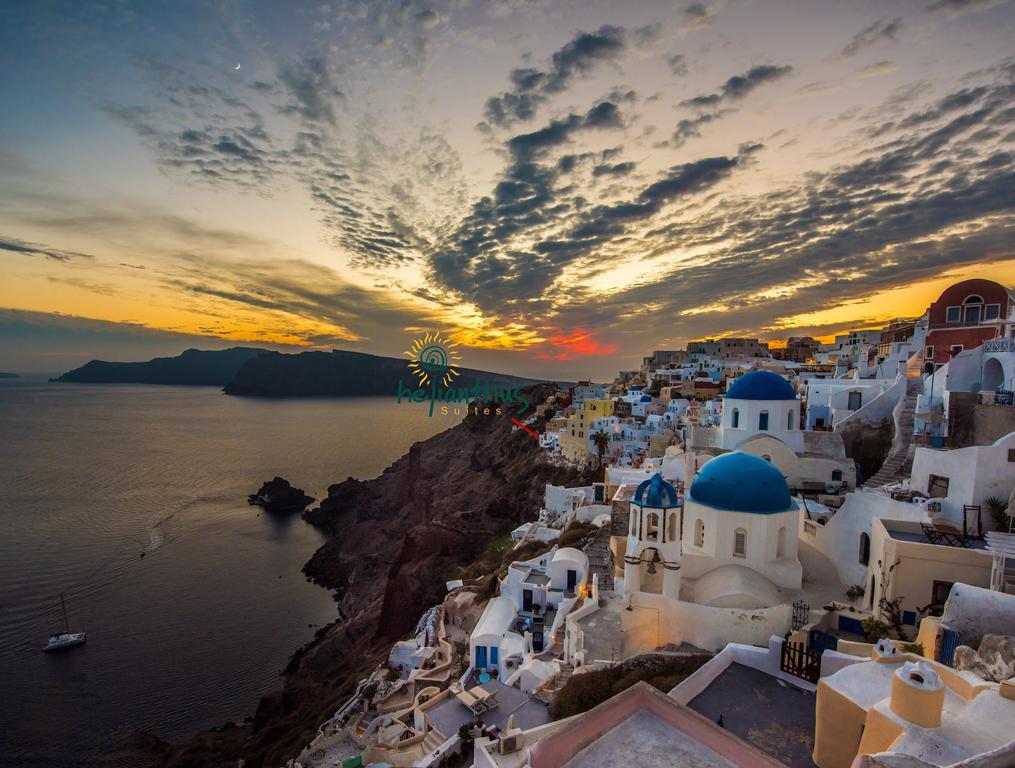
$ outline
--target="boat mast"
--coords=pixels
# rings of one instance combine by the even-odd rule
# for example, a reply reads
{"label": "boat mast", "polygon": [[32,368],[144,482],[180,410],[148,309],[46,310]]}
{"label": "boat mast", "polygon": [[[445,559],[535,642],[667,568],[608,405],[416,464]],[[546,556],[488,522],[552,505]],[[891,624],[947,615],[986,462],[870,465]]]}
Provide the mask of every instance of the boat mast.
{"label": "boat mast", "polygon": [[69,633],[69,621],[66,609],[64,597],[64,593],[60,593],[61,604],[65,620],[65,633]]}

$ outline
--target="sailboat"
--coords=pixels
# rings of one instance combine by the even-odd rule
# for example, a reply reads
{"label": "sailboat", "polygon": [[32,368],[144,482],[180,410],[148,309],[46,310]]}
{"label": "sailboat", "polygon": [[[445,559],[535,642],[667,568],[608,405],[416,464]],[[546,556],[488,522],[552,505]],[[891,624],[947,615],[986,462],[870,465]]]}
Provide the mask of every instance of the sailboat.
{"label": "sailboat", "polygon": [[76,645],[83,644],[86,640],[86,632],[70,632],[69,625],[69,621],[63,593],[61,593],[60,598],[65,621],[65,627],[64,632],[50,635],[47,643],[43,650],[48,651],[56,650]]}

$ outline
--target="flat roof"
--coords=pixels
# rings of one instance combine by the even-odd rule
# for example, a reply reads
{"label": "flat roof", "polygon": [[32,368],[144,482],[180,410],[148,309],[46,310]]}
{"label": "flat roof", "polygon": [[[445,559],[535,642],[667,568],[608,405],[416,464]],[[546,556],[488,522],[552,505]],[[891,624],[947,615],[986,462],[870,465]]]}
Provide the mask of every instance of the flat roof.
{"label": "flat roof", "polygon": [[[496,694],[498,706],[478,716],[485,724],[495,726],[502,729],[506,727],[509,718],[513,713],[520,728],[526,730],[550,723],[551,719],[546,705],[536,699],[530,697],[519,689],[492,679],[478,686],[485,691]],[[450,696],[425,712],[425,717],[432,727],[448,738],[454,735],[463,724],[475,722],[477,716],[454,696]]]}
{"label": "flat roof", "polygon": [[815,694],[792,686],[762,671],[734,662],[716,677],[704,691],[688,702],[688,706],[713,722],[723,719],[723,727],[790,768],[813,768],[812,754],[815,723]]}

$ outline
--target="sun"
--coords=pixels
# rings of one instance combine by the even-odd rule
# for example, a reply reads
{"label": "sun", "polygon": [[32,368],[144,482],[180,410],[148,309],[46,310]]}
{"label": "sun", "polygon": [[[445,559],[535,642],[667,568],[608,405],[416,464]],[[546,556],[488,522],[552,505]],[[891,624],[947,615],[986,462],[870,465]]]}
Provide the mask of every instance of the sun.
{"label": "sun", "polygon": [[409,349],[403,353],[410,358],[409,367],[419,379],[421,385],[439,382],[446,387],[459,373],[454,367],[461,359],[456,349],[457,345],[438,331],[436,331],[419,338],[414,339]]}

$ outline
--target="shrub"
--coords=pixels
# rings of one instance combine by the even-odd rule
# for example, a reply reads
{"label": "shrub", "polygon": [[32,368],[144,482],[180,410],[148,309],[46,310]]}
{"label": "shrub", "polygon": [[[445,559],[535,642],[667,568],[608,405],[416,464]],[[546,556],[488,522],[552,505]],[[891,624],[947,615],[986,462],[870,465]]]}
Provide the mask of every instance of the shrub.
{"label": "shrub", "polygon": [[884,622],[872,616],[866,618],[861,621],[865,639],[869,642],[875,643],[879,640],[889,635],[889,626]]}
{"label": "shrub", "polygon": [[1007,531],[1012,523],[1006,513],[1008,505],[1006,501],[998,497],[992,496],[984,500],[989,510],[996,529],[1000,531]]}
{"label": "shrub", "polygon": [[568,682],[557,694],[550,707],[551,717],[555,720],[584,712],[643,680],[664,692],[668,692],[711,658],[711,654],[704,653],[695,656],[685,657],[640,657],[616,666],[575,675]]}
{"label": "shrub", "polygon": [[924,655],[924,651],[922,643],[918,642],[912,642],[903,644],[902,649],[906,652],[916,654],[922,656]]}
{"label": "shrub", "polygon": [[854,584],[849,586],[846,593],[851,600],[855,600],[861,597],[865,594],[865,589],[862,585]]}
{"label": "shrub", "polygon": [[583,539],[590,533],[595,530],[595,526],[590,523],[575,521],[569,525],[557,540],[557,544],[561,547],[569,547],[575,545]]}

